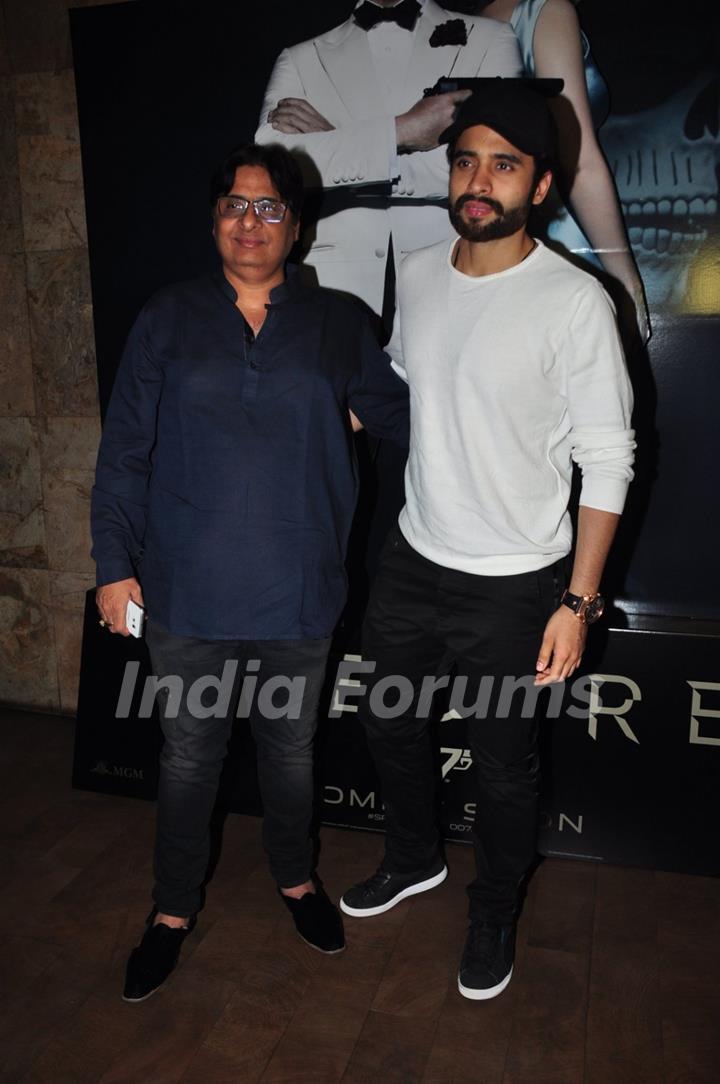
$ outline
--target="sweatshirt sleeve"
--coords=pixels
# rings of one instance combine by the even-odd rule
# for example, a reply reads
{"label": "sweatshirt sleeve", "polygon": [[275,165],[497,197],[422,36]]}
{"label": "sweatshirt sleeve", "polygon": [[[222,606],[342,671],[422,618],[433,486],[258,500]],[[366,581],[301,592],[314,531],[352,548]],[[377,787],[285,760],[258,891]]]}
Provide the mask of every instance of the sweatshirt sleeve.
{"label": "sweatshirt sleeve", "polygon": [[144,543],[148,486],[151,472],[151,457],[156,438],[157,414],[162,386],[162,369],[152,347],[149,314],[146,308],[138,318],[129,336],[118,370],[102,434],[91,501],[92,555],[96,563],[98,586],[134,576]]}
{"label": "sweatshirt sleeve", "polygon": [[571,428],[572,456],[582,472],[580,504],[618,514],[622,512],[628,487],[632,478],[635,443],[631,420],[633,398],[612,303],[599,283],[591,280],[583,290],[569,323],[562,346],[566,359],[567,384],[566,389]]}

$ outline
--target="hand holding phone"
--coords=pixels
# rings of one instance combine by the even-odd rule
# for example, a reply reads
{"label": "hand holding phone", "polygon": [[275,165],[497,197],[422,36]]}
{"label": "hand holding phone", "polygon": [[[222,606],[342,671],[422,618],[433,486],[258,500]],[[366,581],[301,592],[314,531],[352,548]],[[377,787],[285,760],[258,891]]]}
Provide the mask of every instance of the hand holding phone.
{"label": "hand holding phone", "polygon": [[145,618],[146,614],[144,608],[136,604],[132,599],[127,602],[126,619],[126,625],[129,632],[133,637],[138,638],[142,637]]}

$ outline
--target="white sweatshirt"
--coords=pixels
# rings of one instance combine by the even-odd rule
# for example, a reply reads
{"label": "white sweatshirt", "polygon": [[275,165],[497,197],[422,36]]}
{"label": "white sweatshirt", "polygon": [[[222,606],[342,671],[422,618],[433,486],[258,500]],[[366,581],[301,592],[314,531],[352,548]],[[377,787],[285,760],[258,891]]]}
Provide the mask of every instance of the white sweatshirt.
{"label": "white sweatshirt", "polygon": [[581,504],[616,513],[621,512],[632,471],[634,433],[630,426],[632,396],[611,301],[599,282],[541,244],[523,261],[506,271],[481,277],[468,276],[451,266],[456,239],[411,253],[402,264],[398,279],[396,324],[389,349],[395,370],[410,384],[411,440],[406,477],[406,503],[398,521],[404,537],[421,554],[439,565],[481,575],[509,575],[541,569],[569,553],[573,532],[568,510],[573,459],[582,469]]}

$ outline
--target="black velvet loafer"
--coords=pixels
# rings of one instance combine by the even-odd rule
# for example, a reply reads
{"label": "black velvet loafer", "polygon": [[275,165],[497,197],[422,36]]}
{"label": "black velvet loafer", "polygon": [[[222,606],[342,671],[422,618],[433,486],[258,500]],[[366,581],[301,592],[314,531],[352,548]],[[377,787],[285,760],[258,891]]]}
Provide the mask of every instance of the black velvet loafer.
{"label": "black velvet loafer", "polygon": [[172,928],[163,923],[153,924],[157,909],[153,909],[147,920],[146,930],[140,943],[132,952],[127,963],[123,1000],[130,1002],[140,1002],[151,996],[167,979],[176,966],[183,941],[196,925],[196,918],[192,915],[186,928]]}
{"label": "black velvet loafer", "polygon": [[290,911],[298,934],[305,943],[323,953],[332,954],[342,952],[345,948],[344,930],[341,917],[338,910],[328,897],[319,883],[315,881],[315,892],[306,894],[299,899],[295,899],[284,894],[278,890],[282,899]]}

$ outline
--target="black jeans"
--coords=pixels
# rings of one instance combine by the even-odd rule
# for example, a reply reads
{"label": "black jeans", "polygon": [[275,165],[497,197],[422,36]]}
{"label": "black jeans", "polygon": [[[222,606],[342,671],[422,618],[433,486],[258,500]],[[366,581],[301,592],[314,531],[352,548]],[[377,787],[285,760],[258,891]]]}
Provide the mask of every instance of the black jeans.
{"label": "black jeans", "polygon": [[[209,860],[209,825],[234,718],[238,709],[249,719],[258,750],[258,775],[264,810],[263,841],[269,857],[271,873],[279,885],[288,888],[304,883],[310,876],[312,864],[313,740],[317,722],[317,708],[325,674],[330,639],[263,641],[212,641],[172,635],[154,623],[148,623],[146,635],[154,673],[159,678],[177,674],[182,681],[182,693],[176,717],[172,691],[160,688],[158,699],[165,742],[161,753],[154,866],[155,882],[153,897],[160,912],[183,917],[195,913],[202,906],[202,887]],[[198,679],[212,676],[221,679],[228,659],[238,662],[235,678],[225,670],[228,699],[216,712],[210,710],[219,694],[214,689],[201,696],[191,688]],[[243,680],[257,676],[257,684],[245,683],[239,709],[237,705]],[[246,667],[248,660],[258,660],[260,665]]]}
{"label": "black jeans", "polygon": [[[388,536],[371,596],[363,632],[363,658],[378,665],[368,677],[362,712],[370,748],[381,779],[386,812],[386,868],[397,873],[427,870],[438,857],[434,759],[428,727],[428,711],[418,707],[423,681],[455,669],[453,706],[466,716],[475,782],[476,815],[473,834],[477,877],[468,887],[471,915],[508,925],[516,915],[519,885],[535,855],[539,777],[537,744],[536,695],[547,696],[544,690],[534,690],[535,665],[547,619],[559,603],[562,573],[558,565],[522,575],[480,576],[439,566],[416,553],[396,527]],[[373,687],[393,675],[401,675],[412,684],[413,698],[396,717],[382,719]],[[503,677],[523,679],[530,697],[520,688],[503,708]],[[392,707],[393,694],[389,688],[384,702]]]}

